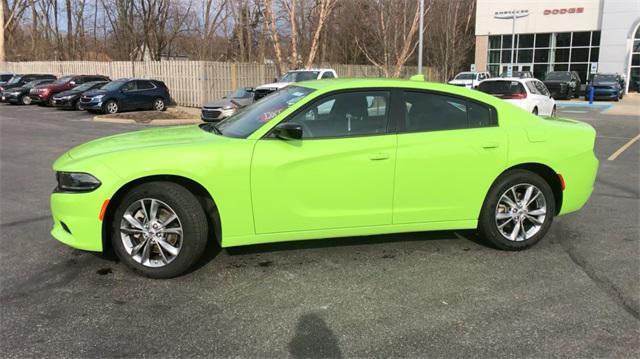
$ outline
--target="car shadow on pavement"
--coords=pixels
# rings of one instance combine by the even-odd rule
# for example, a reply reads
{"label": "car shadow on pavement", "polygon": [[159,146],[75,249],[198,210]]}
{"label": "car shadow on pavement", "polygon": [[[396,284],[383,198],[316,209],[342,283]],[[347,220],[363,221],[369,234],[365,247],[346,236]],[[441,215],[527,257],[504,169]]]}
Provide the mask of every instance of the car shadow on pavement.
{"label": "car shadow on pavement", "polygon": [[344,237],[324,239],[306,240],[260,244],[226,248],[226,252],[230,255],[241,255],[305,249],[324,248],[347,246],[370,245],[382,245],[390,243],[402,242],[431,241],[467,240],[484,247],[492,248],[488,243],[479,238],[477,234],[473,231],[441,231],[419,232],[389,234],[365,236],[351,237]]}
{"label": "car shadow on pavement", "polygon": [[342,358],[342,354],[339,347],[337,338],[333,332],[319,315],[314,313],[303,314],[299,319],[295,330],[295,334],[289,343],[288,347],[289,351],[293,358]]}

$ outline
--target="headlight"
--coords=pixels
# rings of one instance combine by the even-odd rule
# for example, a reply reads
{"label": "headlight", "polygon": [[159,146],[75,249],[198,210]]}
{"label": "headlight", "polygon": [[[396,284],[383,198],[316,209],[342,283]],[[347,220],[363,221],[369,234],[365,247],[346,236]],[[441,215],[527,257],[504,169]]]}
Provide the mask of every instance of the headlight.
{"label": "headlight", "polygon": [[227,105],[222,108],[224,110],[230,110],[235,108],[235,106],[231,105]]}
{"label": "headlight", "polygon": [[56,174],[58,185],[56,191],[63,192],[88,192],[94,190],[99,187],[101,183],[98,179],[91,175],[86,173],[64,172],[57,172]]}
{"label": "headlight", "polygon": [[105,96],[103,95],[98,95],[91,98],[94,100],[100,100]]}
{"label": "headlight", "polygon": [[17,96],[21,93],[19,92],[11,92],[7,94],[14,96]]}

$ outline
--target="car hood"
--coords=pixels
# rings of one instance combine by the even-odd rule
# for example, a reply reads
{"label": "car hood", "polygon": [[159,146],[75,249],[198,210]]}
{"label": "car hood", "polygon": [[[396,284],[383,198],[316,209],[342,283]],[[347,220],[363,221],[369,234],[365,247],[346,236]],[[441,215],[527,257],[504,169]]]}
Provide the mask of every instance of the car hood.
{"label": "car hood", "polygon": [[291,83],[289,82],[277,82],[275,83],[271,83],[262,85],[255,88],[256,90],[259,89],[273,89],[273,88],[277,89],[281,89],[285,87]]}
{"label": "car hood", "polygon": [[111,153],[143,148],[188,144],[206,140],[210,140],[221,137],[205,131],[196,125],[189,125],[187,126],[173,127],[150,129],[137,131],[100,138],[72,148],[68,153],[69,157],[75,160]]}
{"label": "car hood", "polygon": [[67,96],[71,96],[80,94],[80,92],[72,89],[73,90],[69,90],[61,92],[55,95],[54,97],[59,98]]}
{"label": "car hood", "polygon": [[83,93],[84,96],[92,97],[94,96],[103,95],[107,93],[108,91],[101,89],[97,89],[93,90],[90,90]]}
{"label": "car hood", "polygon": [[24,87],[12,87],[14,88],[5,89],[5,92],[20,92],[29,91],[29,89]]}
{"label": "car hood", "polygon": [[546,80],[542,82],[546,84],[565,84],[570,82],[570,80]]}
{"label": "car hood", "polygon": [[212,108],[223,107],[227,106],[232,105],[232,103],[230,99],[220,99],[222,100],[217,100],[208,102],[204,104],[204,107]]}

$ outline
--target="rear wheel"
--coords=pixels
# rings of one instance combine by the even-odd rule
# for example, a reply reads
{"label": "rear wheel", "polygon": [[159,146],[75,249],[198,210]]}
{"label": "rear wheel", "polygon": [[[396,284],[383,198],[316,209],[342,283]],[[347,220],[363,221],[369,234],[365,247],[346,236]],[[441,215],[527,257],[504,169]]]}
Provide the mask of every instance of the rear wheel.
{"label": "rear wheel", "polygon": [[180,275],[190,268],[202,255],[207,244],[208,223],[204,210],[194,195],[184,187],[171,182],[153,182],[140,185],[132,190],[122,199],[114,213],[112,222],[111,239],[116,254],[128,267],[145,276],[156,278],[170,278]]}
{"label": "rear wheel", "polygon": [[504,250],[521,250],[530,247],[543,238],[551,225],[555,211],[555,202],[552,189],[542,177],[530,171],[517,169],[509,171],[498,178],[487,195],[481,211],[478,228],[480,235],[498,248]]}
{"label": "rear wheel", "polygon": [[153,105],[153,109],[157,111],[165,111],[166,109],[166,105],[163,99],[161,98],[156,98],[154,101]]}
{"label": "rear wheel", "polygon": [[533,112],[532,110],[532,114],[537,115],[538,115],[538,111],[537,107],[534,107]]}
{"label": "rear wheel", "polygon": [[552,109],[551,116],[552,117],[556,117],[557,113],[557,107],[554,105]]}
{"label": "rear wheel", "polygon": [[20,100],[23,105],[30,105],[32,102],[32,100],[30,96],[28,95],[23,95]]}
{"label": "rear wheel", "polygon": [[113,100],[108,100],[103,106],[103,112],[106,114],[114,114],[118,112],[119,110],[118,104]]}

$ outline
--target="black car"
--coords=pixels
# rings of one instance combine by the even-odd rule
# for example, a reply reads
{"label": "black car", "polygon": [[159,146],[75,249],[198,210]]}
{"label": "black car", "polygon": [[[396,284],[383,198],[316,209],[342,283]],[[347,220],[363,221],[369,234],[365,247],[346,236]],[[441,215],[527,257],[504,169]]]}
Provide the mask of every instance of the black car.
{"label": "black car", "polygon": [[551,93],[551,96],[555,99],[570,99],[576,97],[578,97],[581,86],[581,80],[576,71],[553,71],[548,73],[547,74],[543,82]]}
{"label": "black car", "polygon": [[58,93],[52,96],[51,103],[54,107],[71,109],[82,110],[81,106],[80,101],[82,94],[90,90],[99,89],[103,86],[109,82],[107,81],[94,81],[90,82],[86,82],[73,88],[70,90]]}
{"label": "black car", "polygon": [[51,79],[56,81],[57,77],[51,74],[21,74],[19,75],[15,75],[6,83],[0,87],[0,92],[13,88],[21,87],[29,82],[40,79]]}
{"label": "black car", "polygon": [[27,83],[21,87],[15,87],[2,91],[1,96],[1,101],[7,103],[28,105],[32,104],[32,100],[29,94],[30,90],[36,86],[53,82],[55,79],[39,79]]}
{"label": "black car", "polygon": [[0,86],[4,85],[7,82],[14,76],[16,75],[12,73],[8,73],[2,72],[4,73],[0,73]]}
{"label": "black car", "polygon": [[151,109],[159,111],[164,111],[171,102],[169,90],[163,82],[158,80],[140,79],[120,79],[111,82],[105,85],[100,89],[87,91],[81,96],[80,101],[82,108],[89,111],[99,111],[108,114],[113,114],[123,110],[134,110]]}

